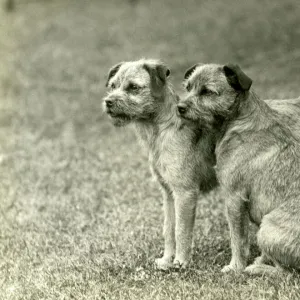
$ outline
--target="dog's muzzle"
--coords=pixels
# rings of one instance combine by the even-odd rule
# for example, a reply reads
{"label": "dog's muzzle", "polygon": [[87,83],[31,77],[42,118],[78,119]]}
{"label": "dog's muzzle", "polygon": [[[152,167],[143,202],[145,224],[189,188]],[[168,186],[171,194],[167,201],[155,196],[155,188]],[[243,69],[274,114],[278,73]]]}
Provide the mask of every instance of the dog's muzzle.
{"label": "dog's muzzle", "polygon": [[116,102],[116,97],[113,97],[109,95],[107,96],[103,99],[103,103],[107,109],[112,108],[114,105],[115,100]]}
{"label": "dog's muzzle", "polygon": [[107,108],[111,108],[113,105],[113,101],[108,99],[106,101],[105,99],[105,104]]}

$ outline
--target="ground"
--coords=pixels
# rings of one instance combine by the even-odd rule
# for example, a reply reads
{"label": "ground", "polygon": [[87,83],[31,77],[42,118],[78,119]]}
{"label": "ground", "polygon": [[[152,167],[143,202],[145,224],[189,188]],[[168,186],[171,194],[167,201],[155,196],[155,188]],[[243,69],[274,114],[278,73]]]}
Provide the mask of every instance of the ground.
{"label": "ground", "polygon": [[[101,100],[105,93],[105,80],[109,67],[120,61],[145,57],[161,58],[171,69],[171,79],[177,91],[182,94],[181,83],[185,69],[197,62],[239,63],[254,81],[254,87],[262,98],[286,98],[300,96],[300,5],[298,0],[248,1],[229,0],[225,1],[168,0],[164,1],[132,0],[116,1],[16,0],[16,11],[0,13],[0,198],[0,299],[99,299],[103,300],[124,299],[300,299],[299,275],[291,274],[282,278],[221,274],[220,269],[230,260],[229,234],[223,211],[224,200],[218,191],[200,197],[197,212],[193,260],[189,270],[178,272],[162,272],[154,269],[153,260],[161,254],[163,245],[161,199],[157,184],[152,181],[145,153],[129,128],[115,129],[102,112]],[[253,235],[252,258],[259,253]]]}

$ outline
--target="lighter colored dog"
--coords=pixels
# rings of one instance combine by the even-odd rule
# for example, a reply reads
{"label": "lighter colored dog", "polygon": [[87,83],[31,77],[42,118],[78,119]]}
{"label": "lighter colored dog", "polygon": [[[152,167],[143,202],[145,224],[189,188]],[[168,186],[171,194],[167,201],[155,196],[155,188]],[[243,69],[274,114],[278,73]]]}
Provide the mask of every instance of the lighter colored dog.
{"label": "lighter colored dog", "polygon": [[190,259],[192,239],[192,234],[195,217],[196,204],[200,191],[209,190],[216,185],[215,172],[213,168],[214,160],[212,135],[206,134],[196,126],[189,127],[183,126],[180,120],[176,115],[178,98],[168,81],[169,69],[159,61],[153,60],[139,60],[137,61],[120,63],[113,67],[109,72],[107,84],[110,90],[104,99],[103,108],[111,118],[114,125],[121,126],[131,123],[135,129],[139,138],[144,146],[148,151],[149,162],[153,173],[159,183],[163,194],[164,212],[165,217],[164,228],[165,247],[163,257],[156,260],[157,266],[163,270],[173,266],[187,266]]}
{"label": "lighter colored dog", "polygon": [[[187,95],[177,107],[183,119],[187,119],[216,134],[216,143],[217,177],[227,197],[226,206],[231,239],[232,257],[230,264],[223,268],[223,272],[244,270],[250,273],[258,274],[265,273],[277,273],[287,268],[300,269],[300,124],[299,119],[300,99],[282,101],[279,105],[278,101],[274,101],[274,108],[258,98],[250,89],[252,81],[237,65],[225,65],[197,65],[186,72],[186,79]],[[262,252],[262,256],[256,259],[254,263],[246,268],[249,251],[248,232],[249,219],[260,226],[257,236],[258,244]],[[272,262],[274,266],[267,264],[268,260]],[[273,102],[267,101],[272,106]]]}

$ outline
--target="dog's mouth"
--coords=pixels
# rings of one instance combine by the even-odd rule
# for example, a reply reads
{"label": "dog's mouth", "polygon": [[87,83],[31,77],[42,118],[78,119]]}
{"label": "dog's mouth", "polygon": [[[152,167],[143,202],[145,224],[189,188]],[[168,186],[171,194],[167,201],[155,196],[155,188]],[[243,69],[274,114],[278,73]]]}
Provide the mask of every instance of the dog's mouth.
{"label": "dog's mouth", "polygon": [[178,114],[179,119],[180,118],[183,123],[195,123],[196,121],[196,120],[186,115],[182,115]]}
{"label": "dog's mouth", "polygon": [[123,113],[115,113],[109,112],[111,113],[108,113],[111,118],[120,119],[126,120],[130,120],[131,119],[130,116],[127,115]]}
{"label": "dog's mouth", "polygon": [[125,125],[129,123],[132,119],[131,117],[123,113],[118,113],[108,112],[108,114],[111,118],[112,122],[115,126],[120,127]]}

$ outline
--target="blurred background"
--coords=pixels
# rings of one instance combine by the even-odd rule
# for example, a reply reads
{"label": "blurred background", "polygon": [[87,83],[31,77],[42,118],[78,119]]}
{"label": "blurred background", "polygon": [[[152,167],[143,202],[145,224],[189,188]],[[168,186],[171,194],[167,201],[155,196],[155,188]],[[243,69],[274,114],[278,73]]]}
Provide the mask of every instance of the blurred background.
{"label": "blurred background", "polygon": [[192,268],[188,274],[164,274],[153,271],[153,259],[161,254],[163,242],[160,193],[150,174],[145,153],[129,128],[115,129],[101,110],[101,100],[105,93],[106,74],[111,66],[121,61],[149,57],[162,59],[171,68],[171,80],[179,94],[183,92],[181,85],[185,69],[198,62],[238,63],[254,82],[253,87],[262,98],[290,98],[300,96],[300,0],[205,1],[187,0],[122,0],[99,1],[61,0],[1,0],[0,23],[0,253],[0,299],[166,299],[166,295],[186,292],[192,295],[224,299],[224,292],[231,288],[235,291],[227,299],[271,297],[280,286],[293,299],[297,299],[294,282],[276,283],[255,280],[246,285],[243,278],[224,281],[218,274],[222,265],[229,261],[230,254],[228,230],[224,216],[222,195],[216,191],[200,198],[195,233],[195,251]]}

